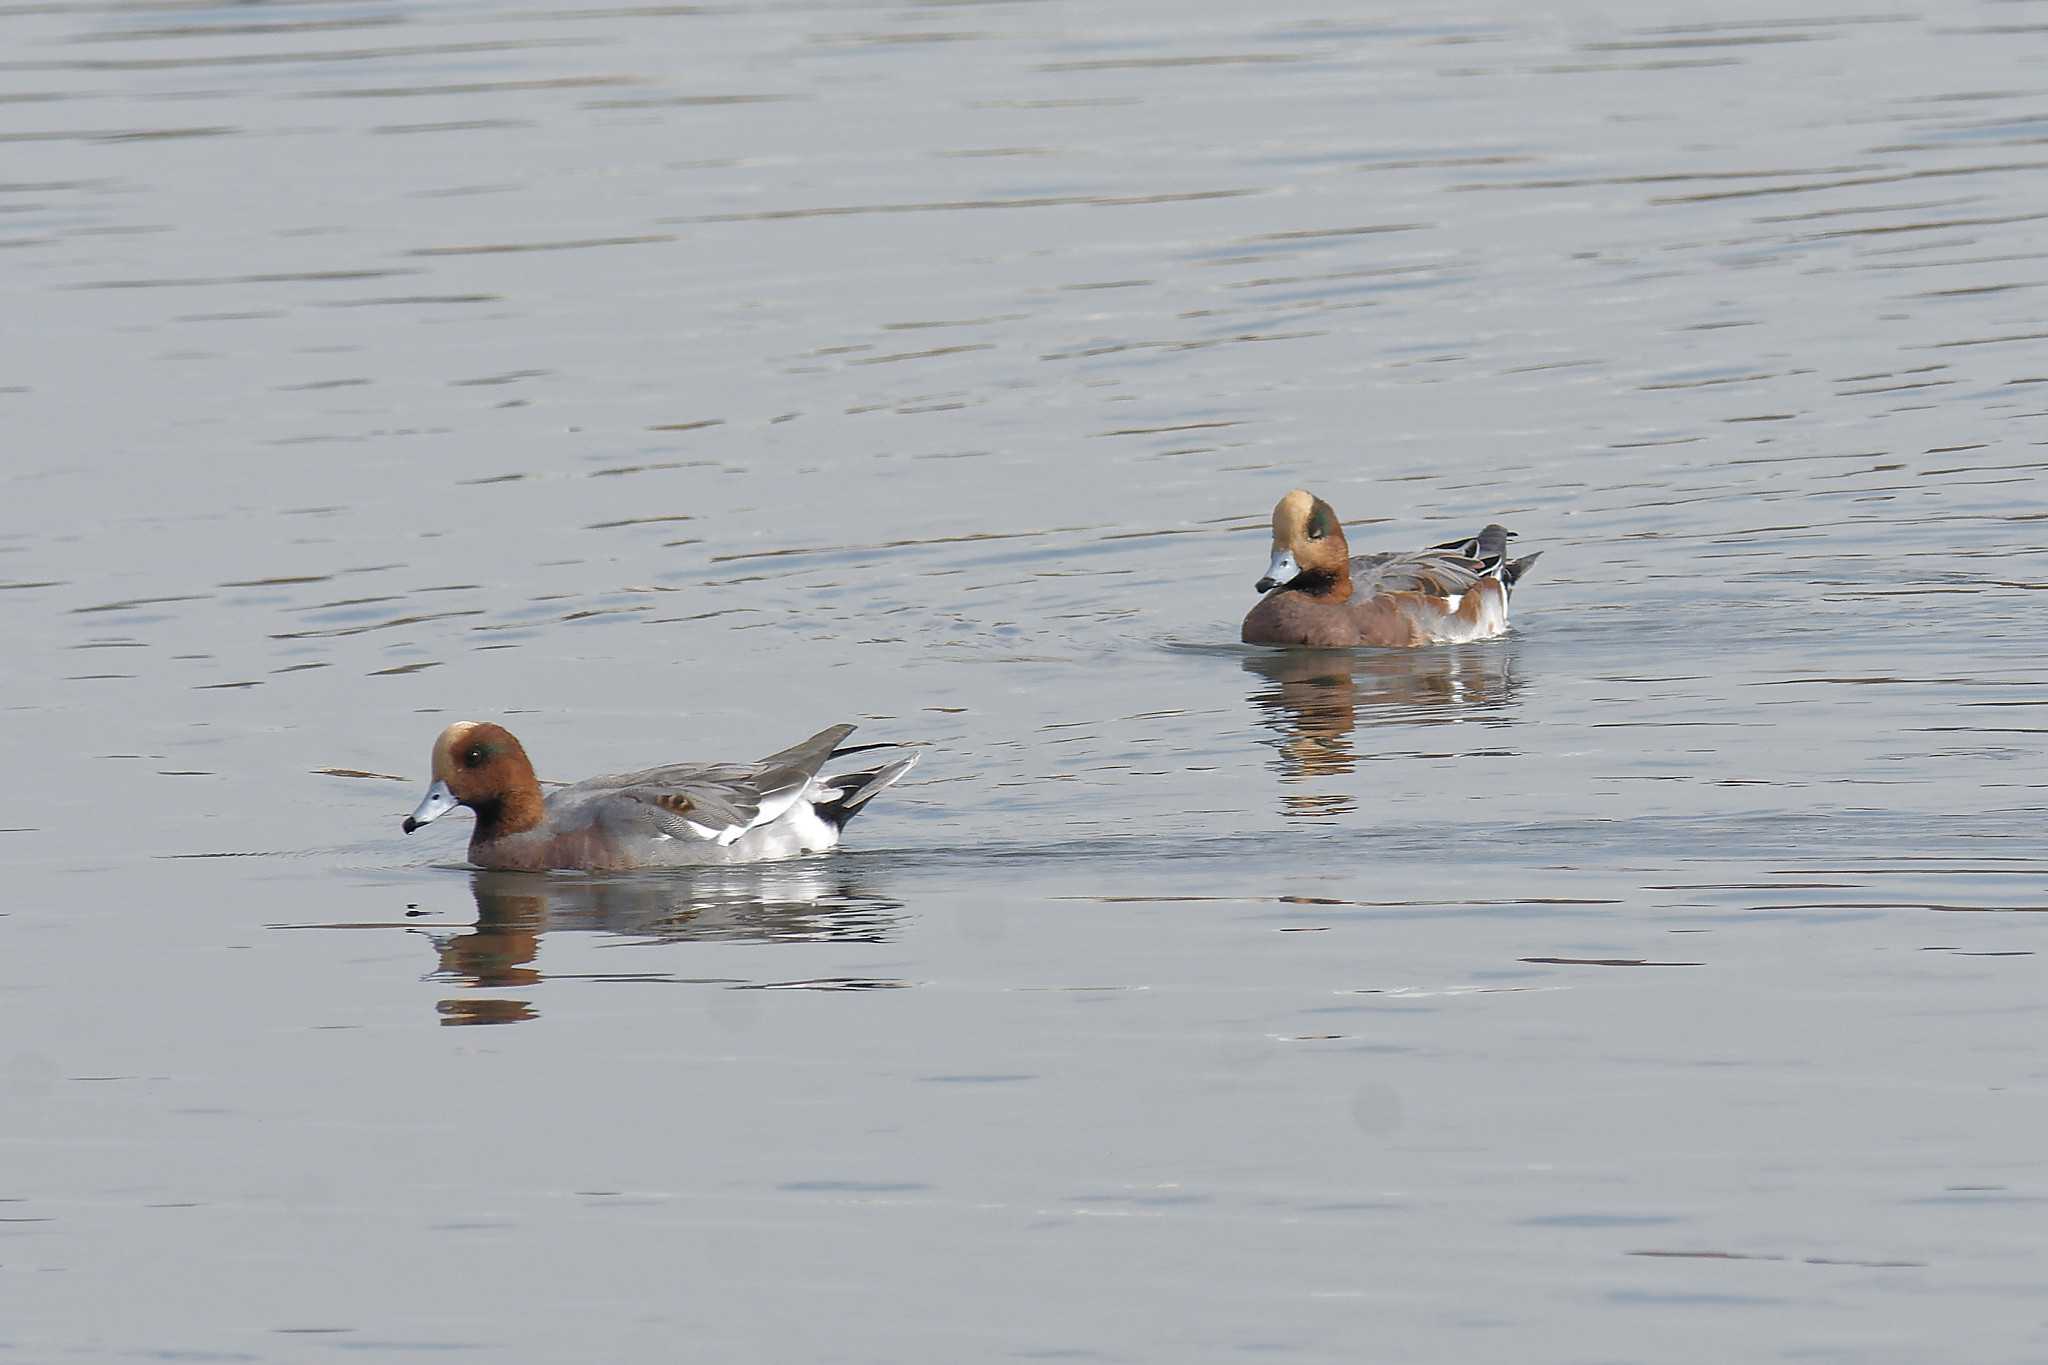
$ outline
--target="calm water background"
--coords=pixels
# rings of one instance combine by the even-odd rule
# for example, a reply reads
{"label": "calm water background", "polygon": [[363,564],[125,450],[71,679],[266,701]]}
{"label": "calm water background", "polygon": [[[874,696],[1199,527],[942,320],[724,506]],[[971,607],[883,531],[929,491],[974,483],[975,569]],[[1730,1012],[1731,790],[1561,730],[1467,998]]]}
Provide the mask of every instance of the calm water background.
{"label": "calm water background", "polygon": [[[2048,1068],[2043,1056],[2044,456],[2048,433],[2048,3],[1390,7],[1145,3],[592,5],[15,3],[0,9],[0,755],[0,1357],[43,1360],[707,1360],[2048,1361]],[[833,859],[705,878],[486,878],[460,868],[465,819],[401,838],[436,729],[458,716],[508,717],[549,777],[771,750],[836,719],[930,750]],[[1276,495],[1302,483],[1332,499],[1361,548],[1412,546],[1501,518],[1547,552],[1505,641],[1415,655],[1290,658],[1236,647]]]}

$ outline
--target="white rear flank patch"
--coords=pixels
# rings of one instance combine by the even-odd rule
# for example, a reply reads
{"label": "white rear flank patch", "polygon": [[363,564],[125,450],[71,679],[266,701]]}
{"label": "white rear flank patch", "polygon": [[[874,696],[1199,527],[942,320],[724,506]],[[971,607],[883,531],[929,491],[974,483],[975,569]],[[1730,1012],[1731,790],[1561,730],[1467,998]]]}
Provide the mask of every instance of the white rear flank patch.
{"label": "white rear flank patch", "polygon": [[780,819],[771,825],[755,827],[735,848],[735,856],[743,860],[787,858],[830,850],[840,843],[839,831],[819,815],[808,799],[799,802]]}
{"label": "white rear flank patch", "polygon": [[785,824],[803,852],[822,852],[835,847],[839,843],[840,831],[817,814],[811,801],[806,800],[797,804],[796,808],[789,813]]}

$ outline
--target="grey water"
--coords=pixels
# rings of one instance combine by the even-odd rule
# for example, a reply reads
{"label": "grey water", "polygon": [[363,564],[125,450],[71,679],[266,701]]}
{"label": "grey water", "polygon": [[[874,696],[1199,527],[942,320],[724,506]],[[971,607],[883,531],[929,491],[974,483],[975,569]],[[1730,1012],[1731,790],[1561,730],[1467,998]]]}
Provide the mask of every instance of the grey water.
{"label": "grey water", "polygon": [[[2048,6],[2037,2],[1268,6],[1180,0],[696,4],[481,0],[20,0],[0,19],[0,1360],[2048,1361],[2048,1084],[2044,441],[2048,442]],[[511,725],[549,779],[770,751],[841,719],[923,754],[831,857],[695,876],[519,877],[464,868],[462,817],[401,837],[441,725],[486,716]],[[1358,550],[1418,547],[1501,519],[1544,554],[1501,641],[1408,654],[1292,655],[1237,646],[1276,497],[1301,485],[1332,501]]]}

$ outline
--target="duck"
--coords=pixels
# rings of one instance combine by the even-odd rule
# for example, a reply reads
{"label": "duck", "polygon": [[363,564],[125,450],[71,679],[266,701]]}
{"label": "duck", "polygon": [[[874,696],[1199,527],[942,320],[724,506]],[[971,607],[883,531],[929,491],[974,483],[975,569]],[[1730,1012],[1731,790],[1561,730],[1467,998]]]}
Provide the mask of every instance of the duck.
{"label": "duck", "polygon": [[1511,592],[1542,552],[1509,561],[1506,542],[1515,534],[1499,524],[1489,524],[1477,534],[1410,553],[1385,552],[1351,557],[1341,522],[1329,503],[1305,490],[1295,488],[1280,499],[1272,515],[1272,557],[1266,574],[1255,584],[1263,599],[1244,618],[1240,637],[1245,644],[1339,648],[1359,646],[1408,647],[1489,639],[1506,632]]}
{"label": "duck", "polygon": [[856,726],[839,724],[753,763],[683,763],[588,779],[544,794],[521,741],[495,722],[459,721],[444,728],[432,747],[430,786],[401,829],[409,835],[461,806],[476,814],[467,858],[480,868],[522,871],[568,870],[601,871],[755,862],[820,853],[838,846],[843,828],[878,794],[907,775],[918,759],[915,753],[871,769],[822,776],[832,759],[898,744],[843,745]]}

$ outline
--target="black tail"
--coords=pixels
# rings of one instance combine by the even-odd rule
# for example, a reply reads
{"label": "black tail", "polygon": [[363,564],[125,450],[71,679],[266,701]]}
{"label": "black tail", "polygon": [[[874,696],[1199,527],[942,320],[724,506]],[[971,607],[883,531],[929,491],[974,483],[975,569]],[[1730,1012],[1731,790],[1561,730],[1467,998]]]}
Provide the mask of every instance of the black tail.
{"label": "black tail", "polygon": [[[813,808],[818,816],[840,830],[855,817],[874,796],[900,779],[916,764],[918,754],[912,754],[877,769],[842,774],[836,773],[824,780],[836,789],[835,794],[825,800],[815,802]],[[853,746],[859,749],[898,746],[888,745]]]}
{"label": "black tail", "polygon": [[1537,551],[1521,558],[1506,563],[1501,575],[1505,584],[1512,589],[1533,565],[1543,552]]}

